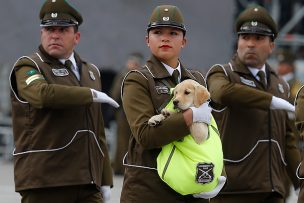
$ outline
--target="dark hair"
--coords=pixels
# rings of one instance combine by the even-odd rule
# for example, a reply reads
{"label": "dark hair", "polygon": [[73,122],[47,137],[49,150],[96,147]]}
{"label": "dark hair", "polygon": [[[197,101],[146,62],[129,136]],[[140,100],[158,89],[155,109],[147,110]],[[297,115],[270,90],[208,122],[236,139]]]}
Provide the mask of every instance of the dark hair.
{"label": "dark hair", "polygon": [[73,26],[75,34],[77,31],[78,33],[79,28],[76,24],[75,26]]}

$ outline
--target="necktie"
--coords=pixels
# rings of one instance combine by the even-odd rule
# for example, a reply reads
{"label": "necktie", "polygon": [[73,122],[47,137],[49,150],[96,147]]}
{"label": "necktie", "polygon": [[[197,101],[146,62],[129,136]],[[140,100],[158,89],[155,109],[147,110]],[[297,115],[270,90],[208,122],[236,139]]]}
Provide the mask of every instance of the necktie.
{"label": "necktie", "polygon": [[80,80],[80,74],[78,68],[74,66],[70,60],[66,60],[64,65],[65,65],[66,68],[73,72],[77,79]]}
{"label": "necktie", "polygon": [[179,72],[176,68],[173,72],[172,76],[176,85],[177,84],[179,83]]}
{"label": "necktie", "polygon": [[267,83],[264,71],[260,71],[256,74],[259,76],[260,80],[260,81],[265,89],[267,87]]}
{"label": "necktie", "polygon": [[70,60],[66,60],[64,65],[70,70],[73,70],[73,65],[71,61]]}

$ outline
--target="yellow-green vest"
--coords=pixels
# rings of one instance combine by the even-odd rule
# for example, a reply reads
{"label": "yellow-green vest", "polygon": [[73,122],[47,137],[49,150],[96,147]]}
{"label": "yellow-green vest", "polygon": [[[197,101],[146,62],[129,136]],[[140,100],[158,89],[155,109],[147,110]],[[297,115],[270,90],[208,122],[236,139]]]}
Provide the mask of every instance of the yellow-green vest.
{"label": "yellow-green vest", "polygon": [[[175,141],[162,147],[161,151],[157,158],[157,170],[161,179],[177,192],[183,195],[194,194],[205,192],[210,192],[215,189],[218,184],[218,179],[222,172],[223,168],[223,156],[222,145],[216,123],[213,117],[212,117],[210,125],[208,126],[209,132],[209,138],[199,145],[195,142],[190,134],[186,136],[180,141]],[[166,107],[171,111],[175,111],[173,107],[173,101],[171,100]]]}

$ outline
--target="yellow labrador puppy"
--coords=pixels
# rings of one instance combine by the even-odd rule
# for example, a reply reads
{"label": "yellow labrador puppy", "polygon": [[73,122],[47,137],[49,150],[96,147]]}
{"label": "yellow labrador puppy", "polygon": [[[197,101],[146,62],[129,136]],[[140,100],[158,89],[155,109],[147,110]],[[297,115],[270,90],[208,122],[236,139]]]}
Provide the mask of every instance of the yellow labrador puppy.
{"label": "yellow labrador puppy", "polygon": [[[198,107],[210,99],[210,95],[207,89],[194,80],[188,79],[180,83],[174,88],[173,95],[173,101],[174,109],[181,110],[185,110],[191,107]],[[208,138],[208,125],[204,123],[200,122],[194,122],[190,127],[190,132],[193,138],[197,144],[201,144],[205,140]],[[163,120],[171,114],[177,112],[164,108],[161,113],[161,114],[151,117],[147,123],[151,126],[155,126],[159,124]]]}

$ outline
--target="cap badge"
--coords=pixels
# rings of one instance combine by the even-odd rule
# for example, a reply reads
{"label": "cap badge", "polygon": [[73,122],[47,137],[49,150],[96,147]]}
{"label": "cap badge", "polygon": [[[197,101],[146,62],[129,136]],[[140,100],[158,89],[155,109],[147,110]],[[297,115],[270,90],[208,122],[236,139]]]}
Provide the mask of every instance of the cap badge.
{"label": "cap badge", "polygon": [[170,10],[167,8],[165,8],[164,11],[167,12]]}
{"label": "cap badge", "polygon": [[168,17],[163,17],[163,21],[169,21],[170,18]]}
{"label": "cap badge", "polygon": [[58,14],[56,13],[51,13],[51,17],[53,18],[57,18]]}
{"label": "cap badge", "polygon": [[258,22],[256,21],[252,21],[251,24],[253,26],[257,26],[258,24]]}
{"label": "cap badge", "polygon": [[257,12],[258,10],[258,8],[254,8],[254,11]]}
{"label": "cap badge", "polygon": [[56,1],[57,0],[52,0],[52,3],[55,3]]}

